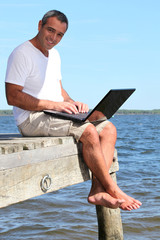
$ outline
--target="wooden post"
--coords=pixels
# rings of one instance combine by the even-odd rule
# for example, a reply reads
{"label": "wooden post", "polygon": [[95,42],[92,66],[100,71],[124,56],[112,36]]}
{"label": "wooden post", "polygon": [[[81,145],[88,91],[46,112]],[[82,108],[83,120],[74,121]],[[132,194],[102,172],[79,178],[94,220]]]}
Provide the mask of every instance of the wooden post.
{"label": "wooden post", "polygon": [[[100,206],[96,206],[97,217],[98,225],[98,232],[99,240],[123,240],[123,231],[121,217],[120,213],[120,209],[111,209],[104,207]],[[114,173],[110,175],[112,176],[112,177],[116,182],[116,174]]]}

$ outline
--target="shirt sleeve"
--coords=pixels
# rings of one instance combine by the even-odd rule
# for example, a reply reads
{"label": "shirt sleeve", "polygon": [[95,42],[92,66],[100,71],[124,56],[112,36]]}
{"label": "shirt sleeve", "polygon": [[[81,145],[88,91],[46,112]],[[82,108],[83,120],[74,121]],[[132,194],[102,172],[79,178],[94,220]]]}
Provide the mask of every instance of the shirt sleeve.
{"label": "shirt sleeve", "polygon": [[26,60],[24,55],[25,54],[20,51],[13,51],[9,57],[7,67],[5,82],[14,84],[22,86],[24,86],[26,78],[28,74],[27,71],[27,67]]}

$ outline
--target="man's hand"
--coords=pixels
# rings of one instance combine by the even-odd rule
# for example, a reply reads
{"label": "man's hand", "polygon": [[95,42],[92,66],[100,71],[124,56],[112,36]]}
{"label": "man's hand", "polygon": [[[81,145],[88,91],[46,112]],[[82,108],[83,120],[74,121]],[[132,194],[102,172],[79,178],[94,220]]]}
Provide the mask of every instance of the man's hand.
{"label": "man's hand", "polygon": [[52,109],[60,112],[65,112],[71,114],[77,114],[79,113],[77,108],[75,104],[70,102],[56,102],[58,103],[54,104],[54,109]]}
{"label": "man's hand", "polygon": [[77,101],[73,103],[77,108],[79,113],[84,113],[89,111],[88,105]]}
{"label": "man's hand", "polygon": [[58,102],[56,108],[54,110],[62,112],[66,112],[70,114],[76,114],[81,113],[88,112],[89,109],[87,105],[83,103],[79,102]]}
{"label": "man's hand", "polygon": [[77,101],[75,101],[72,99],[70,97],[67,92],[63,89],[61,81],[60,82],[61,88],[63,99],[64,97],[64,104],[65,102],[70,103],[76,106],[76,111],[74,107],[74,110],[70,109],[72,111],[69,113],[76,113],[74,114],[80,113],[84,113],[89,111],[88,105]]}

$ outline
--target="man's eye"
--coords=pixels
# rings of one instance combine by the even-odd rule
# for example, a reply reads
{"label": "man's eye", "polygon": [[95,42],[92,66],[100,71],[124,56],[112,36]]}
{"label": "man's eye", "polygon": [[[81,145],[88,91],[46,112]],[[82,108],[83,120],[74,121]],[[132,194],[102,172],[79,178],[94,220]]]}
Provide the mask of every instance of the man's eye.
{"label": "man's eye", "polygon": [[54,29],[50,28],[48,28],[48,30],[49,32],[54,33],[56,31]]}

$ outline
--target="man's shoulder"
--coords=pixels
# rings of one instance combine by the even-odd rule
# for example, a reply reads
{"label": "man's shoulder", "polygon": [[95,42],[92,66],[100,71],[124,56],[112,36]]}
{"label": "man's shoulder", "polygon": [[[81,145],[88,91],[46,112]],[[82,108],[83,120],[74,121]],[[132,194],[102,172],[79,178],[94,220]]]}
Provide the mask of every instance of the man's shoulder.
{"label": "man's shoulder", "polygon": [[13,51],[14,52],[19,51],[23,51],[25,49],[29,47],[29,41],[27,41],[17,46]]}
{"label": "man's shoulder", "polygon": [[11,59],[18,60],[18,58],[21,62],[22,59],[26,61],[27,60],[31,61],[37,57],[41,58],[41,54],[37,50],[32,44],[32,43],[29,42],[31,41],[27,41],[23,43],[16,47],[12,52],[9,57]]}
{"label": "man's shoulder", "polygon": [[50,58],[54,57],[52,58],[56,58],[60,59],[60,55],[57,49],[53,48],[50,50],[49,49],[49,54]]}
{"label": "man's shoulder", "polygon": [[53,48],[50,50],[49,49],[49,53],[52,54],[59,55],[59,53],[57,49]]}
{"label": "man's shoulder", "polygon": [[10,56],[16,56],[20,54],[20,55],[27,52],[26,50],[27,50],[29,45],[28,42],[28,41],[25,42],[19,45],[11,52]]}

